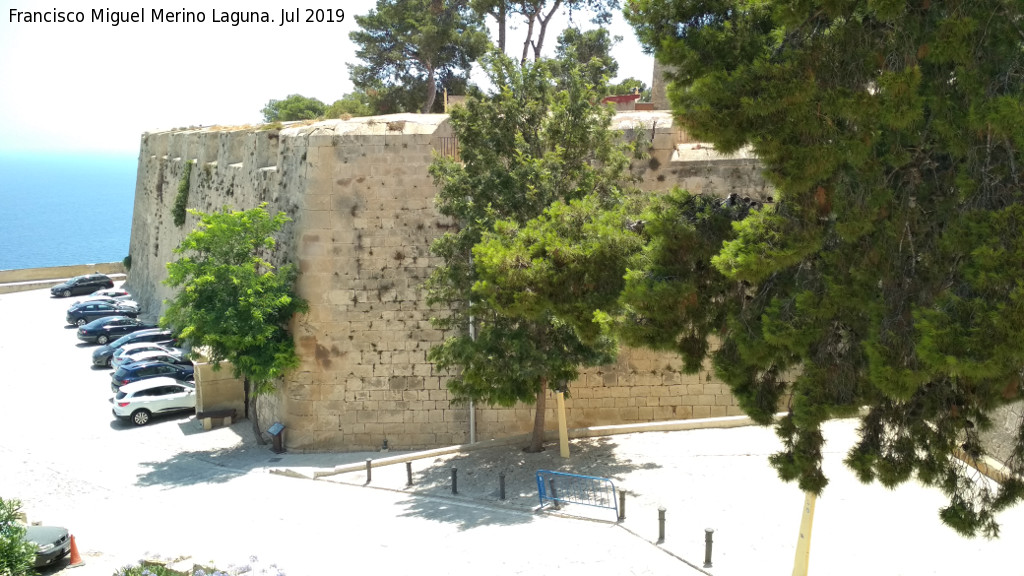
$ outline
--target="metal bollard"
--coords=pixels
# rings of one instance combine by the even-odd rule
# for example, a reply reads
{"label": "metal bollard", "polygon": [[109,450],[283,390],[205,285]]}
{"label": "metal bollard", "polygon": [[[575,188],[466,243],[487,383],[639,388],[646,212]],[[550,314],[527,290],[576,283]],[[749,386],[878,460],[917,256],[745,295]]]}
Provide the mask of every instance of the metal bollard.
{"label": "metal bollard", "polygon": [[705,551],[704,568],[711,568],[712,566],[711,556],[712,554],[713,536],[714,530],[710,528],[705,528]]}
{"label": "metal bollard", "polygon": [[407,486],[412,486],[413,482],[412,467],[411,462],[406,462],[407,482]]}
{"label": "metal bollard", "polygon": [[555,479],[551,478],[549,482],[550,486],[550,491],[553,505],[553,509],[560,510],[561,506],[558,500],[558,497],[556,489]]}
{"label": "metal bollard", "polygon": [[499,474],[499,496],[500,500],[506,500],[505,481],[506,478],[503,472]]}
{"label": "metal bollard", "polygon": [[658,507],[659,535],[657,543],[663,543],[665,539],[665,522],[666,508],[662,507]]}
{"label": "metal bollard", "polygon": [[452,467],[451,470],[451,491],[453,495],[458,495],[457,484],[457,468]]}
{"label": "metal bollard", "polygon": [[366,484],[370,484],[372,475],[371,469],[372,467],[372,459],[367,458],[365,462],[366,470]]}
{"label": "metal bollard", "polygon": [[626,493],[624,490],[619,492],[619,512],[618,521],[624,521],[626,517],[625,511],[626,509]]}

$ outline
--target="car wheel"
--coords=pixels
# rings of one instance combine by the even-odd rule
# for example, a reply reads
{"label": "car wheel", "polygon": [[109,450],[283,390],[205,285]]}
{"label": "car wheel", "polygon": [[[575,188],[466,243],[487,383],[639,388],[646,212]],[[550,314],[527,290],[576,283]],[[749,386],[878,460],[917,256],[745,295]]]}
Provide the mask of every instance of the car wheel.
{"label": "car wheel", "polygon": [[140,409],[135,411],[131,414],[131,420],[134,425],[138,426],[142,426],[148,423],[150,419],[150,412],[144,409]]}
{"label": "car wheel", "polygon": [[63,291],[62,296],[66,298],[70,297],[72,294],[70,290],[68,289],[67,289]]}
{"label": "car wheel", "polygon": [[81,327],[87,324],[87,320],[84,318],[80,318],[74,323],[79,327]]}
{"label": "car wheel", "polygon": [[108,336],[104,335],[100,335],[97,339],[97,342],[101,345],[106,345],[109,340]]}

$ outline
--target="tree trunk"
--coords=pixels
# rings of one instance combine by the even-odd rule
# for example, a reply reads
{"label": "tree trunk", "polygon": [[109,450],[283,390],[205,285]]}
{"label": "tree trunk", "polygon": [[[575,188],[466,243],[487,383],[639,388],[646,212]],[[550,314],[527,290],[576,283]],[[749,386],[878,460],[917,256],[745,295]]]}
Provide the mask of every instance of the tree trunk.
{"label": "tree trunk", "polygon": [[541,53],[545,38],[547,27],[554,15],[560,7],[562,0],[556,0],[545,18],[542,13],[538,15],[538,19],[540,26],[537,41],[534,45],[534,60],[537,61],[541,58]]}
{"label": "tree trunk", "polygon": [[546,396],[548,389],[548,381],[546,377],[542,377],[540,390],[538,391],[535,409],[535,418],[530,445],[524,449],[525,452],[532,453],[544,451],[545,415]]}
{"label": "tree trunk", "polygon": [[498,8],[498,13],[496,17],[498,29],[498,42],[499,52],[505,54],[506,38],[507,5],[503,2],[501,2]]}
{"label": "tree trunk", "polygon": [[251,384],[248,378],[243,379],[244,386],[245,400],[245,407],[246,415],[252,423],[254,436],[261,447],[267,443],[264,439],[260,427],[256,402],[257,396],[251,392]]}
{"label": "tree trunk", "polygon": [[532,39],[533,31],[536,15],[531,13],[528,17],[528,28],[526,38],[524,42],[520,64],[524,65],[527,60]]}
{"label": "tree trunk", "polygon": [[436,96],[436,92],[435,69],[430,66],[427,81],[427,93],[426,102],[422,111],[422,113],[427,114],[431,112]]}

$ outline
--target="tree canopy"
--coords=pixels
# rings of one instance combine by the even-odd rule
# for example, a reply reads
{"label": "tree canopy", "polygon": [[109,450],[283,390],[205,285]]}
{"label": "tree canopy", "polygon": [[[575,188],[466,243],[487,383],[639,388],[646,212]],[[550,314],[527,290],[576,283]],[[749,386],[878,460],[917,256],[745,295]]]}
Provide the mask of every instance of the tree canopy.
{"label": "tree canopy", "polygon": [[526,20],[526,36],[524,42],[520,61],[525,62],[532,54],[533,60],[540,60],[549,25],[557,12],[564,7],[569,13],[570,17],[576,12],[589,12],[593,15],[592,22],[599,25],[607,25],[611,20],[613,11],[618,10],[620,6],[619,0],[555,0],[550,3],[546,0],[522,0],[508,3],[514,12]]}
{"label": "tree canopy", "polygon": [[612,37],[606,29],[600,28],[584,31],[574,28],[567,28],[558,37],[556,48],[556,56],[553,62],[556,77],[560,75],[560,67],[569,65],[582,67],[585,78],[603,93],[603,89],[618,72],[618,64],[611,53],[614,44],[622,40],[619,36]]}
{"label": "tree canopy", "polygon": [[[792,393],[788,414],[776,425],[785,449],[771,459],[781,476],[816,494],[823,490],[821,423],[833,416],[849,416],[866,406],[858,442],[845,460],[861,479],[895,486],[913,477],[943,490],[951,498],[940,518],[962,534],[997,534],[996,513],[1024,497],[1024,427],[1017,427],[1017,444],[1006,464],[1016,475],[997,488],[972,480],[972,471],[950,456],[955,451],[976,459],[987,452],[978,432],[990,427],[992,409],[1021,397],[1024,360],[1024,285],[1018,280],[1024,261],[1024,202],[1020,161],[1024,138],[1024,37],[1021,28],[1024,4],[996,1],[965,3],[847,2],[763,2],[664,0],[629,0],[626,15],[659,60],[674,67],[669,93],[674,111],[691,132],[726,153],[750,145],[777,189],[778,202],[738,221],[705,270],[695,270],[684,278],[723,275],[741,287],[721,328],[700,330],[721,340],[713,355],[716,369],[750,413],[765,424],[784,393]],[[678,325],[691,325],[684,306]]]}
{"label": "tree canopy", "polygon": [[168,264],[167,285],[180,289],[175,297],[167,302],[167,310],[159,322],[190,343],[193,351],[200,350],[217,366],[223,361],[230,362],[236,377],[244,378],[249,408],[257,437],[261,437],[255,410],[255,398],[273,391],[273,382],[299,363],[289,325],[294,315],[305,312],[309,305],[294,293],[294,281],[298,273],[292,264],[276,267],[270,263],[276,243],[274,236],[289,219],[282,211],[270,217],[265,203],[250,210],[234,211],[227,207],[209,214],[193,211],[199,218],[199,223],[174,251],[181,258]]}
{"label": "tree canopy", "polygon": [[272,99],[261,111],[265,122],[308,120],[323,117],[328,107],[317,98],[310,98],[297,94],[291,94],[283,100]]}
{"label": "tree canopy", "polygon": [[567,90],[559,90],[545,61],[520,65],[497,53],[485,59],[486,69],[497,92],[489,98],[472,98],[451,113],[451,124],[461,143],[461,163],[449,158],[437,158],[430,170],[440,188],[436,202],[439,211],[459,223],[456,231],[449,231],[433,243],[432,252],[445,259],[428,280],[429,302],[443,305],[444,313],[433,320],[437,326],[453,334],[429,352],[429,358],[441,368],[458,368],[448,383],[455,398],[501,405],[538,402],[530,450],[542,449],[544,401],[547,390],[563,386],[577,377],[580,366],[604,364],[612,360],[616,344],[609,338],[582,341],[571,327],[543,309],[514,317],[500,310],[510,295],[494,286],[478,283],[471,255],[487,261],[492,255],[474,249],[484,235],[499,225],[513,227],[540,215],[553,201],[578,199],[597,190],[600,201],[613,202],[629,182],[627,150],[610,128],[611,110],[590,104],[594,99],[593,86],[585,82],[578,69],[568,75]]}
{"label": "tree canopy", "polygon": [[[996,514],[1024,497],[1024,422],[1015,422],[1016,442],[1005,464],[1012,476],[995,487],[963,462],[986,454],[981,432],[991,427],[993,409],[1020,399],[1024,390],[1024,286],[1018,278],[1024,262],[1024,189],[1020,185],[1020,151],[1024,142],[1022,5],[997,2],[966,4],[845,3],[810,2],[797,10],[785,2],[630,0],[627,15],[659,59],[676,67],[669,93],[677,116],[693,133],[726,152],[750,145],[776,188],[777,202],[760,203],[737,197],[707,198],[677,190],[617,219],[575,203],[581,225],[570,226],[553,211],[518,228],[489,236],[499,257],[478,263],[480,281],[520,292],[508,310],[547,309],[581,335],[612,332],[627,342],[680,353],[686,370],[696,371],[707,357],[748,414],[763,425],[775,425],[784,448],[770,459],[782,478],[819,495],[829,482],[822,471],[823,423],[830,418],[861,416],[860,438],[845,460],[861,479],[893,487],[914,477],[950,497],[940,519],[962,534],[997,535]],[[575,257],[564,242],[575,237],[581,248],[602,258]],[[623,275],[623,283],[595,282],[611,265]],[[787,413],[777,421],[773,415],[783,402]]]}
{"label": "tree canopy", "polygon": [[358,117],[365,116],[369,116],[375,114],[370,104],[371,100],[367,93],[357,90],[350,93],[346,94],[340,99],[335,101],[331,106],[327,108],[324,115],[329,118],[340,118],[344,116]]}
{"label": "tree canopy", "polygon": [[350,32],[350,38],[359,47],[355,54],[365,64],[349,65],[350,75],[354,86],[372,96],[376,113],[416,112],[434,112],[436,93],[443,88],[455,88],[468,77],[471,65],[489,46],[487,34],[478,15],[471,10],[466,0],[378,0],[375,8],[365,15],[355,17],[360,29]]}

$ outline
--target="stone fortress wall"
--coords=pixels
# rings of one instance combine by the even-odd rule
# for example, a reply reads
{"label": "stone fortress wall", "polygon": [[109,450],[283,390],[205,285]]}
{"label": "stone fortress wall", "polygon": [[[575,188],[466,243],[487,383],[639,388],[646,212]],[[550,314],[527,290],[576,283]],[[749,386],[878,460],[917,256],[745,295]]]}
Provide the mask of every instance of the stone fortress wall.
{"label": "stone fortress wall", "polygon": [[[439,261],[428,252],[431,241],[454,225],[434,210],[435,186],[427,170],[435,154],[456,154],[458,149],[447,116],[409,114],[292,124],[271,131],[255,127],[189,129],[146,134],[141,144],[131,243],[132,265],[127,282],[145,310],[158,311],[172,291],[162,284],[173,250],[197,222],[191,214],[183,227],[173,225],[171,211],[185,162],[194,159],[188,206],[207,212],[226,205],[242,210],[268,201],[271,211],[284,210],[293,220],[280,238],[279,253],[299,265],[298,292],[310,302],[310,313],[295,320],[293,327],[302,365],[284,381],[270,417],[286,425],[285,446],[294,451],[348,451],[380,448],[385,440],[393,449],[420,449],[469,441],[469,407],[452,403],[444,377],[426,358],[427,351],[444,336],[428,322],[432,314],[420,285]],[[616,365],[587,370],[571,385],[565,408],[570,428],[741,414],[727,388],[706,370],[694,375],[682,374],[677,357],[625,348]],[[700,144],[688,143],[667,112],[626,112],[616,116],[616,126],[628,132],[643,126],[654,144],[650,158],[635,166],[646,190],[667,190],[677,184],[694,192],[722,195],[733,193],[761,200],[771,194],[753,157],[722,157]],[[528,432],[533,423],[532,406],[497,408],[475,406],[476,438],[488,439]],[[548,427],[556,425],[551,411]]]}

